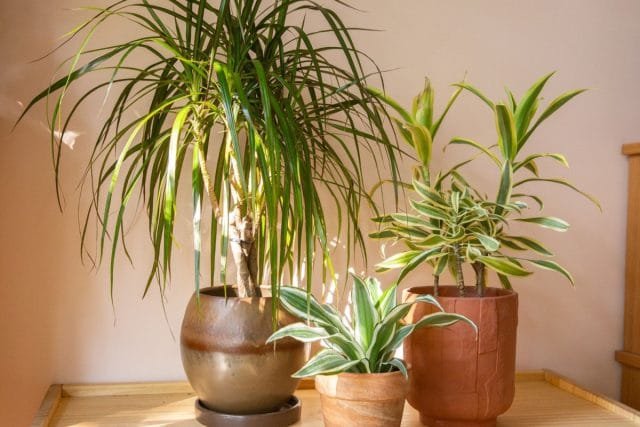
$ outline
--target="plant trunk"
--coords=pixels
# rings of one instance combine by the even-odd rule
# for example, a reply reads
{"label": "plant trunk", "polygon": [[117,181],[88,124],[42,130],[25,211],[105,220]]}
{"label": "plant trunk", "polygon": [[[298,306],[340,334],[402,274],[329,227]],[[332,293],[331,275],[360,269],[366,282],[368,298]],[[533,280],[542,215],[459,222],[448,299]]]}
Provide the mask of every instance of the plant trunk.
{"label": "plant trunk", "polygon": [[439,282],[440,276],[438,275],[434,275],[434,296],[438,296],[439,294]]}
{"label": "plant trunk", "polygon": [[459,290],[459,295],[464,297],[465,291],[465,286],[463,273],[462,266],[462,257],[460,253],[460,247],[458,244],[454,244],[453,248],[454,252],[455,262],[455,277],[457,286]]}
{"label": "plant trunk", "polygon": [[238,295],[240,297],[257,297],[261,296],[260,289],[257,278],[257,248],[255,244],[253,222],[251,216],[247,215],[242,217],[237,209],[232,216],[230,223],[230,242],[232,254],[235,262],[236,268]]}
{"label": "plant trunk", "polygon": [[481,297],[484,296],[486,285],[486,279],[487,273],[486,266],[479,262],[474,262],[472,265],[474,269],[476,276],[476,287],[477,295]]}

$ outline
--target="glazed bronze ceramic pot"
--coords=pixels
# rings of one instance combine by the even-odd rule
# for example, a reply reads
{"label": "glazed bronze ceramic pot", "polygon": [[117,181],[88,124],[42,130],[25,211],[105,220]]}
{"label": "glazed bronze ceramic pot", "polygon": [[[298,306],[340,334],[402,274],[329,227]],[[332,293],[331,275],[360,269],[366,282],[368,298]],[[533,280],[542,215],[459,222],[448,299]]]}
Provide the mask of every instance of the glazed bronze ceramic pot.
{"label": "glazed bronze ceramic pot", "polygon": [[408,381],[400,371],[389,373],[362,374],[358,373],[344,373],[336,375],[318,375],[315,380],[316,388],[320,394],[324,426],[329,427],[397,427],[401,425],[403,411],[408,388]]}
{"label": "glazed bronze ceramic pot", "polygon": [[[271,298],[237,298],[231,289],[227,288],[229,297],[225,298],[222,287],[201,289],[199,307],[194,294],[187,307],[181,329],[181,355],[186,374],[202,405],[213,411],[229,414],[254,414],[272,412],[286,404],[296,389],[299,380],[291,378],[292,374],[302,367],[305,361],[304,344],[292,339],[279,340],[276,346],[264,343],[273,332]],[[279,310],[279,327],[297,321],[283,310]]]}
{"label": "glazed bronze ceramic pot", "polygon": [[[494,288],[487,288],[484,297],[474,297],[475,288],[469,287],[465,297],[459,297],[457,287],[439,287],[438,300],[446,311],[464,315],[472,320],[478,327],[478,337],[468,324],[461,322],[446,328],[426,328],[416,331],[404,341],[404,356],[409,368],[409,386],[408,402],[419,411],[422,424],[434,427],[488,427],[496,425],[496,418],[508,410],[513,401],[515,390],[515,369],[518,298],[516,292]],[[424,316],[438,310],[432,304],[418,303],[414,307],[408,318],[413,323]],[[405,290],[405,297],[409,299],[422,294],[433,294],[433,287],[418,287]]]}

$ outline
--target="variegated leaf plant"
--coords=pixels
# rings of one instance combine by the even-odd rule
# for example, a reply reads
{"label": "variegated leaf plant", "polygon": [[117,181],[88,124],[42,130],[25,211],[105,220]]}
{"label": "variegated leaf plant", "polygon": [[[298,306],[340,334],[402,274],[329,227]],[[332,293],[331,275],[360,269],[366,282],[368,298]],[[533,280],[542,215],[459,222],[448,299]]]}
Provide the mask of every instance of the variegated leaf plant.
{"label": "variegated leaf plant", "polygon": [[[274,342],[287,336],[306,343],[320,341],[325,348],[312,358],[300,370],[292,375],[299,378],[317,375],[327,375],[345,372],[360,373],[382,373],[400,370],[406,377],[407,371],[403,361],[395,357],[395,351],[410,334],[423,327],[445,327],[464,320],[477,330],[475,324],[462,315],[445,312],[433,296],[427,295],[420,296],[414,301],[397,304],[397,284],[383,291],[379,281],[373,278],[362,279],[353,275],[353,285],[348,315],[341,315],[335,306],[330,304],[321,304],[311,295],[296,287],[283,287],[280,291],[280,299],[284,308],[292,314],[302,319],[308,319],[311,325],[301,322],[286,326],[277,331],[269,338],[268,342]],[[420,302],[434,305],[441,311],[426,315],[416,323],[407,324],[402,321],[407,315],[413,305]]]}
{"label": "variegated leaf plant", "polygon": [[[510,234],[509,221],[518,221],[562,232],[569,228],[569,224],[560,218],[527,214],[529,207],[527,201],[534,201],[542,211],[543,203],[539,195],[520,191],[520,187],[528,183],[543,182],[561,185],[581,194],[600,207],[596,199],[580,190],[565,179],[541,177],[537,163],[541,159],[550,159],[568,167],[566,156],[556,153],[542,153],[524,154],[524,149],[536,129],[563,106],[585,90],[576,90],[565,93],[552,100],[542,112],[537,115],[543,89],[553,73],[536,81],[518,102],[512,92],[507,89],[508,99],[506,103],[495,103],[475,87],[463,82],[456,84],[457,90],[438,120],[433,122],[433,90],[429,84],[416,99],[411,114],[390,98],[377,92],[380,99],[403,117],[395,121],[401,134],[413,149],[420,164],[415,168],[409,213],[398,213],[375,218],[382,228],[370,237],[403,242],[409,250],[391,256],[378,265],[379,270],[401,269],[399,280],[424,262],[433,266],[435,289],[437,295],[440,275],[448,268],[454,277],[462,295],[466,292],[462,265],[469,262],[475,271],[477,294],[482,296],[487,283],[487,269],[495,271],[503,287],[511,288],[510,276],[529,276],[528,265],[560,273],[573,284],[573,276],[563,267],[548,258],[554,255],[541,243],[530,237]],[[493,111],[498,135],[497,145],[486,146],[471,139],[455,137],[445,146],[463,145],[471,148],[478,153],[475,157],[455,165],[451,169],[434,174],[430,169],[431,158],[422,154],[432,152],[434,135],[462,89],[480,98]],[[460,169],[479,156],[486,156],[495,164],[499,175],[499,185],[494,199],[482,194],[469,183],[470,179]],[[425,137],[416,137],[415,127],[420,128]]]}

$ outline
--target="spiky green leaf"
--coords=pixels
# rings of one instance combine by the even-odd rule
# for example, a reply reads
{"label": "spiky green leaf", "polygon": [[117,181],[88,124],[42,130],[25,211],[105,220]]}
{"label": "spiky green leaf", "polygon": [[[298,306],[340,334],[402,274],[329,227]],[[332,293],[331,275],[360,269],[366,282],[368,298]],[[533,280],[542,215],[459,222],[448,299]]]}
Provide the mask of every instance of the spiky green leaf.
{"label": "spiky green leaf", "polygon": [[531,272],[525,269],[511,260],[507,258],[502,258],[486,256],[477,257],[477,261],[482,263],[493,270],[497,272],[505,275],[514,276],[527,276],[531,274]]}

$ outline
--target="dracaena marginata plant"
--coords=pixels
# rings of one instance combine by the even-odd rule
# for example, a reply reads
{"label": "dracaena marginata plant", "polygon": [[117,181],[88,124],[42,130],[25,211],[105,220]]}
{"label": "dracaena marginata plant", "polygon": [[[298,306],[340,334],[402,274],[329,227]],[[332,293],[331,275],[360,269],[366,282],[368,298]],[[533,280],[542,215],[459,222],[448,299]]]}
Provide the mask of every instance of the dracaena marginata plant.
{"label": "dracaena marginata plant", "polygon": [[[378,265],[378,270],[401,269],[399,280],[424,262],[428,263],[433,267],[435,291],[437,295],[440,276],[447,270],[451,272],[462,296],[465,292],[465,280],[463,274],[463,264],[468,263],[473,267],[477,295],[483,296],[489,270],[494,271],[503,287],[511,289],[510,277],[531,275],[528,266],[554,271],[564,275],[573,285],[573,277],[564,267],[549,259],[553,254],[544,245],[531,237],[513,234],[509,227],[512,220],[563,232],[569,228],[569,224],[560,218],[529,213],[529,203],[534,202],[540,211],[544,208],[541,196],[521,188],[530,183],[550,183],[567,187],[587,197],[599,207],[598,201],[562,178],[542,177],[538,167],[539,160],[548,159],[569,166],[564,155],[556,153],[532,153],[525,149],[535,130],[564,105],[585,90],[575,90],[562,94],[553,100],[538,114],[544,87],[554,73],[544,76],[533,84],[519,102],[507,88],[508,102],[493,102],[478,89],[464,82],[455,85],[457,89],[440,118],[434,122],[434,93],[429,84],[416,99],[411,114],[392,99],[378,92],[377,96],[401,116],[395,120],[401,134],[414,151],[420,163],[414,170],[409,212],[386,215],[375,219],[382,228],[370,236],[404,243],[409,250],[391,256]],[[486,146],[468,138],[454,138],[445,146],[461,145],[469,147],[476,152],[475,156],[446,170],[435,173],[431,170],[431,155],[434,137],[444,117],[461,91],[468,91],[480,99],[492,110],[497,130],[497,145]],[[471,184],[472,177],[461,169],[479,156],[487,156],[495,166],[498,177],[498,188],[494,196],[483,194]]]}
{"label": "dracaena marginata plant", "polygon": [[[45,99],[50,105],[51,144],[57,185],[60,173],[62,149],[59,136],[63,136],[87,99],[104,91],[108,113],[99,117],[101,127],[88,160],[86,177],[93,194],[81,237],[84,254],[91,218],[97,221],[99,259],[105,253],[110,257],[111,291],[118,244],[125,248],[125,216],[131,200],[141,197],[147,216],[154,257],[144,294],[156,277],[162,293],[170,271],[180,182],[190,179],[196,290],[200,287],[201,251],[209,239],[211,282],[219,255],[222,262],[220,282],[227,284],[226,263],[229,247],[237,268],[237,282],[240,296],[259,296],[262,278],[270,282],[274,298],[285,275],[311,269],[316,251],[323,259],[325,268],[331,271],[330,244],[324,210],[337,210],[339,236],[343,225],[349,241],[347,256],[364,247],[358,220],[359,207],[367,198],[363,190],[362,155],[374,153],[380,162],[388,161],[394,175],[397,171],[394,149],[384,130],[385,117],[366,88],[362,61],[368,58],[353,45],[351,33],[334,10],[309,0],[169,0],[159,3],[143,0],[121,0],[105,8],[91,8],[95,15],[72,31],[67,39],[80,39],[80,48],[64,65],[70,67],[68,73],[34,97],[24,113]],[[102,27],[115,28],[124,23],[139,29],[133,39],[112,45],[93,47],[93,33]],[[93,85],[72,102],[73,90],[84,80]],[[324,188],[336,203],[323,206],[319,194]],[[313,31],[305,28],[305,17],[317,16]],[[212,217],[206,234],[200,221]],[[311,274],[307,274],[307,287],[311,285]]]}
{"label": "dracaena marginata plant", "polygon": [[[267,341],[272,342],[288,337],[307,343],[320,341],[324,348],[293,376],[299,378],[320,375],[328,375],[346,372],[357,373],[382,373],[400,370],[407,377],[407,371],[403,361],[395,357],[396,350],[408,336],[416,330],[426,327],[445,327],[463,320],[476,329],[475,324],[462,315],[446,313],[432,295],[423,295],[410,302],[397,303],[397,285],[393,285],[383,292],[379,281],[374,278],[362,279],[354,275],[350,304],[347,308],[349,314],[341,315],[333,304],[320,304],[312,295],[308,303],[307,294],[299,288],[289,287],[281,288],[280,298],[284,308],[295,316],[308,320],[311,324],[297,323],[286,326],[277,331]],[[425,316],[414,324],[407,324],[403,322],[413,305],[420,302],[429,303],[441,310]]]}

